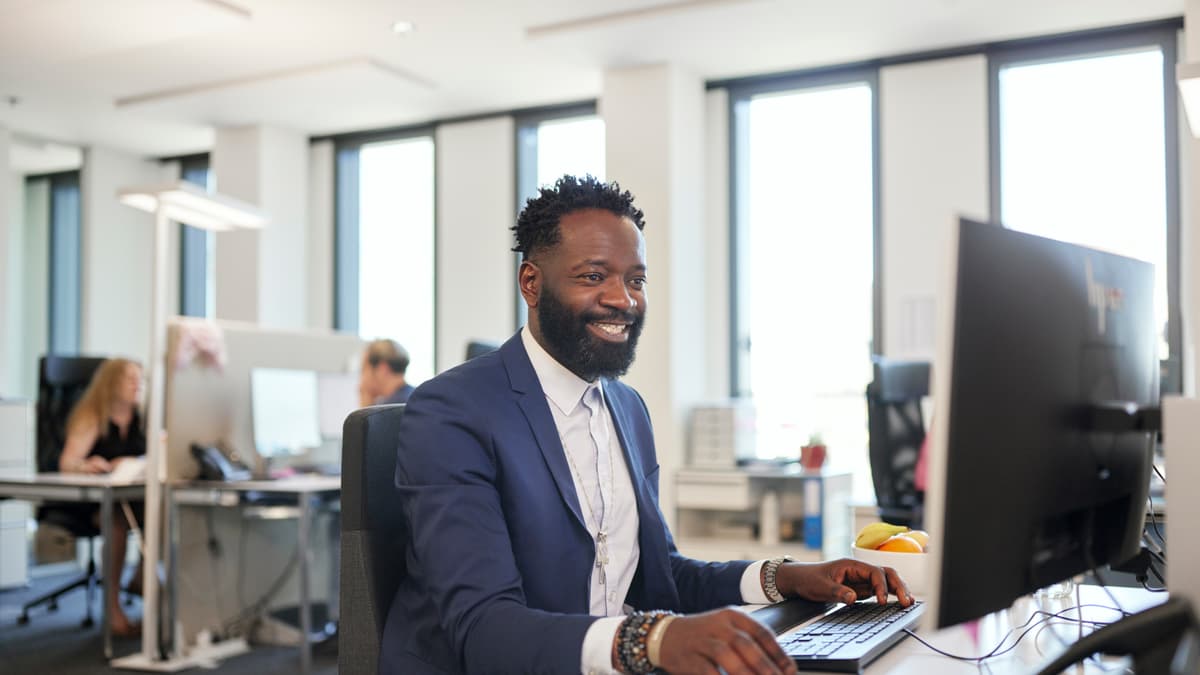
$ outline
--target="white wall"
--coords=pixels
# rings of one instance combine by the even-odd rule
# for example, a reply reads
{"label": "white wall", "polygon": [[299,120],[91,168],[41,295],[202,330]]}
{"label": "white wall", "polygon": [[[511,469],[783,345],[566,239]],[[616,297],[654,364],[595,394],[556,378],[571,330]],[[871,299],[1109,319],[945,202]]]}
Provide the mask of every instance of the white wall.
{"label": "white wall", "polygon": [[308,143],[304,135],[266,125],[218,129],[210,163],[218,192],[257,206],[267,214],[270,222],[261,230],[244,230],[219,233],[216,238],[216,314],[218,318],[255,322],[271,327],[302,328],[307,324],[308,206]]}
{"label": "white wall", "polygon": [[435,136],[437,251],[436,269],[437,291],[436,330],[437,373],[463,362],[467,342],[472,339],[502,341],[514,333],[516,280],[511,228],[515,220],[515,127],[511,116],[478,121],[438,126]]}
{"label": "white wall", "polygon": [[333,142],[327,140],[311,144],[309,148],[308,202],[307,206],[308,222],[308,261],[306,273],[308,298],[307,307],[307,327],[314,329],[333,329],[333,285],[335,222],[334,210],[335,176],[335,155]]}
{"label": "white wall", "polygon": [[703,220],[706,228],[704,277],[706,316],[705,328],[706,357],[702,367],[706,377],[704,397],[711,400],[727,398],[731,391],[731,335],[730,276],[731,272],[729,214],[729,98],[726,90],[717,89],[707,92],[705,104],[705,158],[706,176],[704,186],[705,199]]}
{"label": "white wall", "polygon": [[307,137],[299,133],[272,127],[263,127],[262,134],[259,205],[270,214],[270,226],[261,230],[260,269],[259,277],[260,291],[259,321],[266,326],[301,328],[306,327],[308,243],[307,220],[308,161],[309,153]]}
{"label": "white wall", "polygon": [[44,181],[26,190],[22,179],[22,222],[17,229],[21,254],[18,322],[20,327],[15,367],[20,385],[18,392],[27,398],[35,398],[37,387],[37,358],[46,352],[48,343],[49,247],[49,184]]}
{"label": "white wall", "polygon": [[11,364],[15,364],[16,318],[13,314],[17,287],[16,225],[19,214],[14,202],[20,193],[13,190],[14,183],[9,161],[11,134],[6,128],[0,127],[0,337],[3,341],[3,348],[0,352],[0,396],[11,395],[16,391],[15,375]]}
{"label": "white wall", "polygon": [[81,351],[88,354],[129,356],[143,362],[148,358],[149,344],[154,221],[152,216],[121,204],[115,196],[120,188],[160,184],[163,179],[163,171],[156,162],[106,148],[93,146],[86,149],[81,177],[82,229]]}
{"label": "white wall", "polygon": [[982,54],[882,68],[879,74],[883,268],[883,353],[893,357],[933,359],[935,315],[942,284],[950,230],[959,214],[987,220],[989,188],[987,62]]}

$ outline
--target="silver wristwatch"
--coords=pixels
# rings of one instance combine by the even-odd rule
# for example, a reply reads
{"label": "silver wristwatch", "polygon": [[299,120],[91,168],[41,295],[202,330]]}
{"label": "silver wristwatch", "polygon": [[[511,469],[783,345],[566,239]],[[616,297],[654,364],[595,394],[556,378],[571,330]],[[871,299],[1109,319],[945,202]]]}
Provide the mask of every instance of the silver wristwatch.
{"label": "silver wristwatch", "polygon": [[777,572],[781,564],[795,560],[790,556],[785,555],[777,558],[771,559],[765,562],[763,566],[763,589],[766,596],[770,602],[775,603],[781,602],[786,598],[779,592],[776,581]]}

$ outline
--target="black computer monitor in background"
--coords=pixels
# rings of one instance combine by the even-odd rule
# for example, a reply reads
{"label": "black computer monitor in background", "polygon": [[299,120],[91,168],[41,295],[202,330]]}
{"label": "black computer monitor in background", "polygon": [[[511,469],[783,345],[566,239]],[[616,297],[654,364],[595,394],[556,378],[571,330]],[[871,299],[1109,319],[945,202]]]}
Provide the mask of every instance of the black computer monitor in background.
{"label": "black computer monitor in background", "polygon": [[487,353],[498,349],[499,345],[495,343],[479,340],[472,340],[468,342],[466,349],[466,360],[468,361]]}
{"label": "black computer monitor in background", "polygon": [[941,628],[1009,607],[1019,597],[1082,572],[1132,558],[1139,549],[1151,469],[1153,434],[1138,429],[1140,412],[1158,406],[1159,389],[1154,308],[1154,269],[1149,263],[963,219],[958,224],[953,271],[934,369],[934,406],[925,523],[931,535],[931,592],[926,613]]}

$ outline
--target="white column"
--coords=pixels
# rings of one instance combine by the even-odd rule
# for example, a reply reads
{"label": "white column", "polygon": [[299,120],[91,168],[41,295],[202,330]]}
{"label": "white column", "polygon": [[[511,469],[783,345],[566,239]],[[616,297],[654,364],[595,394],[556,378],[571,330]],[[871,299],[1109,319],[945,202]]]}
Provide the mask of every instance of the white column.
{"label": "white column", "polygon": [[304,134],[272,127],[251,126],[218,129],[211,159],[217,192],[237,198],[261,208],[269,218],[268,226],[260,231],[246,230],[218,233],[215,244],[216,314],[217,318],[241,320],[281,328],[302,328],[306,326],[308,245],[307,220],[308,196],[308,142]]}
{"label": "white column", "polygon": [[335,159],[334,142],[326,140],[311,145],[309,149],[308,204],[308,214],[307,326],[315,330],[328,330],[334,327],[333,311],[335,218],[334,214],[335,174]]}
{"label": "white column", "polygon": [[702,398],[706,383],[706,327],[704,194],[705,101],[703,80],[672,64],[612,69],[604,73],[600,112],[606,124],[606,176],[634,194],[637,205],[645,212],[648,274],[648,314],[636,361],[626,381],[642,394],[653,418],[659,462],[662,509],[669,522],[674,523],[674,478],[685,457],[685,426],[690,408]]}
{"label": "white column", "polygon": [[989,192],[987,61],[982,54],[882,68],[879,75],[881,146],[883,277],[883,353],[891,357],[933,359],[935,315],[944,275],[943,271],[951,228],[959,214],[987,220]]}
{"label": "white column", "polygon": [[479,121],[439,126],[436,133],[437,229],[437,356],[436,371],[441,372],[464,361],[466,342],[473,338],[500,341],[510,336],[515,328],[516,270],[511,227],[515,220],[514,152],[514,123],[511,117],[498,117]]}
{"label": "white column", "polygon": [[82,236],[81,241],[81,351],[86,354],[109,356],[127,356],[145,363],[149,353],[149,337],[154,230],[154,217],[121,204],[116,197],[120,188],[143,185],[151,186],[162,182],[162,171],[155,161],[103,147],[90,147],[85,150],[81,179]]}

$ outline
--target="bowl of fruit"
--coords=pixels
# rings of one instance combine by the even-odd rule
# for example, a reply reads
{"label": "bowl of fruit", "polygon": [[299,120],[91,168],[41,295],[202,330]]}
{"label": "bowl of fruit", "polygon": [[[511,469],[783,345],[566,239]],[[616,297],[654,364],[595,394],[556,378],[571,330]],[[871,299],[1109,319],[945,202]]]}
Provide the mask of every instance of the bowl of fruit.
{"label": "bowl of fruit", "polygon": [[877,521],[865,527],[857,534],[852,552],[854,558],[879,567],[890,567],[896,570],[914,596],[919,598],[927,592],[928,567],[929,559],[926,554],[930,536],[923,531]]}

